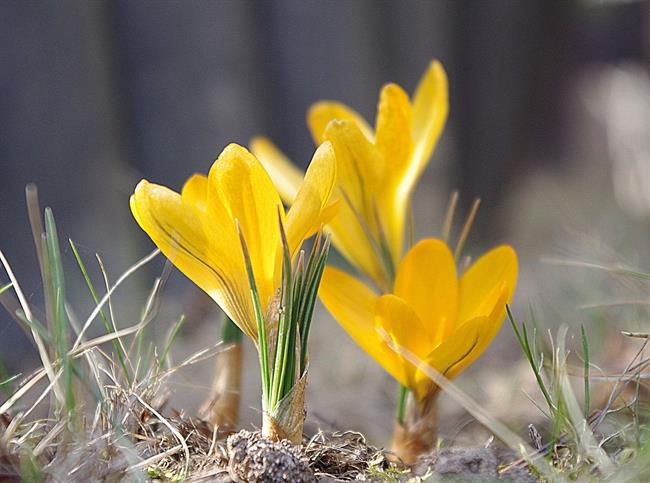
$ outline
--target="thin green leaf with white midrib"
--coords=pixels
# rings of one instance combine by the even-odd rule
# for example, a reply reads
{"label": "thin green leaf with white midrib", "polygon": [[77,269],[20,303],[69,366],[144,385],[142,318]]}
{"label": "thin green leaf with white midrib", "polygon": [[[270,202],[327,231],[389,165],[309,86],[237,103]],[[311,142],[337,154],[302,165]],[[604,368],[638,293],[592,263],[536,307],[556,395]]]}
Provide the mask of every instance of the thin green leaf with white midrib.
{"label": "thin green leaf with white midrib", "polygon": [[[70,238],[69,243],[77,263],[81,271],[92,298],[96,305],[99,304],[100,299],[89,275],[86,266],[81,258],[76,246]],[[122,350],[122,348],[117,339],[113,339],[112,343],[114,351],[118,358],[119,363],[123,373],[129,385],[131,384],[131,377],[125,361],[125,355]],[[99,313],[108,334],[114,332],[113,328],[103,310],[100,309]]]}
{"label": "thin green leaf with white midrib", "polygon": [[[294,264],[280,214],[278,220],[282,246],[282,278],[280,291],[277,295],[279,306],[273,320],[269,321],[265,319],[261,304],[248,249],[242,231],[238,229],[248,277],[258,332],[257,343],[259,355],[262,385],[263,410],[271,415],[280,408],[281,403],[289,396],[305,373],[307,368],[307,341],[319,285],[330,245],[329,237],[324,237],[321,231],[317,234],[309,256],[305,257],[304,252],[299,252]],[[270,338],[267,329],[269,324],[277,324],[274,338]]]}
{"label": "thin green leaf with white midrib", "polygon": [[75,362],[68,356],[68,348],[69,344],[68,329],[69,323],[65,309],[65,282],[63,272],[59,242],[52,210],[48,206],[45,210],[45,222],[44,251],[47,255],[48,278],[51,284],[48,288],[50,292],[50,300],[53,305],[50,312],[53,317],[53,335],[56,352],[56,356],[62,361],[63,369],[63,383],[66,413],[70,416],[75,411],[76,403],[73,385],[74,381],[73,375]]}

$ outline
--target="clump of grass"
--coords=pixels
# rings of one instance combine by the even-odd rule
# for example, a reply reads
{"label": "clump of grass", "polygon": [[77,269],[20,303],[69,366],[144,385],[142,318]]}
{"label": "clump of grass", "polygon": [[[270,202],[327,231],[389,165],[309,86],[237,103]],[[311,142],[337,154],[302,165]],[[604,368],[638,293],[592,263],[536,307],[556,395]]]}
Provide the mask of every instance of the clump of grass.
{"label": "clump of grass", "polygon": [[[169,350],[183,323],[182,316],[172,328],[167,339],[158,347],[144,337],[145,328],[157,315],[161,294],[170,271],[169,265],[156,280],[144,304],[140,320],[130,327],[120,328],[112,308],[114,293],[123,282],[158,255],[158,249],[137,262],[112,284],[99,258],[98,263],[107,289],[103,296],[93,282],[86,265],[73,241],[68,242],[95,306],[83,323],[79,322],[66,296],[66,275],[63,270],[61,248],[52,209],[46,208],[42,219],[35,186],[27,186],[28,210],[43,284],[45,305],[42,313],[28,302],[4,254],[0,250],[0,260],[11,281],[0,285],[0,302],[29,336],[39,352],[41,368],[26,376],[2,374],[0,384],[7,396],[0,406],[0,459],[3,475],[29,481],[53,480],[84,481],[112,478],[144,479],[144,470],[164,458],[178,456],[182,463],[178,476],[183,479],[195,463],[188,447],[193,431],[180,431],[181,424],[163,416],[162,411],[167,399],[163,381],[177,369],[211,356],[218,346],[202,350],[174,367],[169,362]],[[99,317],[103,323],[104,332],[92,339],[86,335]]]}
{"label": "clump of grass", "polygon": [[[650,473],[646,457],[648,449],[648,404],[642,401],[643,393],[647,391],[647,369],[650,365],[650,357],[644,357],[649,341],[645,333],[635,355],[621,374],[596,376],[592,374],[592,368],[599,368],[593,363],[588,336],[583,325],[580,329],[580,365],[571,362],[572,356],[567,344],[568,327],[562,324],[555,338],[549,337],[548,346],[544,348],[538,337],[539,330],[534,322],[532,327],[524,323],[518,324],[508,306],[507,314],[520,347],[531,368],[540,391],[546,403],[546,408],[538,407],[548,421],[548,442],[538,447],[538,456],[546,459],[565,476],[573,480],[588,480],[594,478],[606,478],[613,481],[624,481],[632,475],[634,480]],[[613,382],[604,406],[591,410],[593,385],[592,378],[599,382]],[[581,406],[571,380],[582,378],[583,393]]]}

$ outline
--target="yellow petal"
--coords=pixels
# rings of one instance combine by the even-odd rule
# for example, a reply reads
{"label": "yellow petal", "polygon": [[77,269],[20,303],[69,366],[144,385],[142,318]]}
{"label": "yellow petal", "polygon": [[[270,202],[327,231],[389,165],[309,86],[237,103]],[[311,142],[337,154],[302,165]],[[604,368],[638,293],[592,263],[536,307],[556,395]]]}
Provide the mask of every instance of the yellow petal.
{"label": "yellow petal", "polygon": [[476,261],[461,277],[459,287],[460,294],[459,299],[459,324],[476,317],[490,314],[497,299],[500,295],[502,286],[506,286],[507,294],[507,303],[512,299],[517,281],[518,265],[517,256],[512,247],[503,245],[491,250]]}
{"label": "yellow petal", "polygon": [[453,379],[474,362],[478,358],[479,358],[492,341],[502,326],[505,314],[505,306],[508,300],[508,290],[505,285],[501,287],[500,293],[493,305],[492,309],[487,316],[478,316],[463,324],[443,342],[443,346],[456,339],[464,337],[463,333],[473,326],[477,326],[478,338],[476,342],[469,352],[461,359],[447,370],[446,377]]}
{"label": "yellow petal", "polygon": [[406,301],[418,315],[425,325],[433,341],[433,345],[430,349],[437,345],[455,328],[458,306],[458,284],[454,259],[449,247],[443,241],[435,239],[427,239],[419,242],[405,255],[398,268],[394,286],[394,293]]}
{"label": "yellow petal", "polygon": [[[258,160],[244,148],[235,144],[230,144],[223,151],[213,165],[209,172],[208,215],[211,225],[217,227],[221,231],[232,234],[237,220],[249,251],[256,283],[263,309],[273,298],[275,290],[279,285],[281,272],[276,268],[280,255],[280,235],[278,214],[284,218],[284,209],[278,194],[270,178]],[[227,242],[232,252],[241,252],[241,246],[230,237]],[[213,244],[222,244],[225,242],[214,239]]]}
{"label": "yellow petal", "polygon": [[352,205],[354,209],[374,224],[374,207],[383,178],[384,163],[381,155],[370,141],[365,138],[356,123],[349,121],[333,121],[328,125],[324,136],[326,140],[331,141],[336,155],[338,186]]}
{"label": "yellow petal", "polygon": [[259,136],[252,139],[250,143],[250,148],[255,157],[259,160],[273,181],[284,203],[290,205],[294,201],[303,180],[303,174],[268,138]]}
{"label": "yellow petal", "polygon": [[[432,347],[432,341],[423,323],[412,308],[402,299],[389,293],[379,298],[376,309],[375,320],[376,326],[384,330],[394,343],[409,350],[417,357],[426,358]],[[410,388],[414,387],[416,367],[406,360],[397,352],[397,356],[400,361],[399,367],[395,368],[391,373],[403,385]]]}
{"label": "yellow petal", "polygon": [[299,248],[305,238],[319,228],[322,220],[321,215],[327,206],[336,182],[336,160],[333,147],[330,142],[326,142],[318,147],[306,172],[304,180],[287,215],[286,230],[289,246],[292,253]]}
{"label": "yellow petal", "polygon": [[320,228],[329,223],[336,217],[341,207],[342,200],[340,198],[332,201],[332,198],[330,198],[330,202],[321,212],[319,217],[308,232],[305,238],[308,238],[317,233],[320,229]]}
{"label": "yellow petal", "polygon": [[446,122],[449,107],[448,94],[448,82],[446,74],[440,62],[433,60],[420,80],[413,97],[412,122],[412,136],[414,147],[409,173],[411,185],[415,183],[426,166],[433,151]]}
{"label": "yellow petal", "polygon": [[387,287],[387,280],[378,257],[377,245],[371,240],[376,240],[377,236],[376,212],[377,194],[380,189],[383,172],[382,158],[374,147],[363,135],[355,123],[348,121],[332,121],[327,128],[325,136],[332,144],[336,153],[338,198],[343,199],[337,215],[330,223],[333,243],[346,259],[359,270],[376,281],[379,286]]}
{"label": "yellow petal", "polygon": [[394,176],[401,176],[406,170],[411,151],[411,108],[408,96],[401,87],[396,84],[387,84],[382,88],[377,110],[376,131],[376,140],[375,144],[386,160],[388,169]]}
{"label": "yellow petal", "polygon": [[332,235],[332,243],[345,259],[360,272],[368,276],[383,290],[390,290],[390,285],[379,259],[377,252],[370,241],[367,232],[363,229],[358,217],[344,199],[340,201],[337,215],[330,221],[328,226]]}
{"label": "yellow petal", "polygon": [[411,106],[407,95],[397,84],[388,84],[382,89],[378,107],[376,133],[376,147],[382,155],[386,165],[386,177],[384,185],[386,192],[379,196],[380,211],[383,225],[395,264],[400,258],[401,254],[406,212],[413,183],[409,174],[412,145],[411,134]]}
{"label": "yellow petal", "polygon": [[384,339],[378,332],[375,325],[375,313],[378,297],[371,289],[352,276],[338,269],[327,266],[324,271],[319,291],[320,299],[334,318],[348,334],[359,346],[388,372],[402,383],[408,382],[405,375],[403,361],[396,353],[389,349]]}
{"label": "yellow petal", "polygon": [[183,201],[189,203],[202,212],[206,211],[207,203],[208,181],[207,176],[200,174],[194,174],[187,180],[182,189],[181,194]]}
{"label": "yellow petal", "polygon": [[[481,317],[473,320],[465,324],[454,332],[453,336],[446,340],[423,359],[423,363],[431,367],[446,377],[451,379],[457,375],[462,369],[466,367],[468,358],[480,343],[480,328],[485,322],[485,317]],[[423,370],[417,370],[415,377],[416,381],[414,391],[416,398],[421,400],[436,386]]]}
{"label": "yellow petal", "polygon": [[373,140],[374,136],[372,130],[363,117],[348,107],[341,103],[333,101],[320,101],[312,105],[309,110],[307,116],[307,121],[314,140],[317,145],[321,144],[325,139],[325,131],[329,123],[333,120],[342,120],[351,121],[355,123],[363,134],[369,140]]}
{"label": "yellow petal", "polygon": [[193,205],[183,200],[181,196],[165,187],[149,183],[143,179],[137,186],[130,200],[131,209],[137,222],[170,261],[184,274],[214,299],[232,320],[249,336],[256,340],[256,326],[249,324],[252,307],[249,292],[242,293],[243,281],[228,265],[230,261],[222,257],[212,249],[203,229],[200,211]]}

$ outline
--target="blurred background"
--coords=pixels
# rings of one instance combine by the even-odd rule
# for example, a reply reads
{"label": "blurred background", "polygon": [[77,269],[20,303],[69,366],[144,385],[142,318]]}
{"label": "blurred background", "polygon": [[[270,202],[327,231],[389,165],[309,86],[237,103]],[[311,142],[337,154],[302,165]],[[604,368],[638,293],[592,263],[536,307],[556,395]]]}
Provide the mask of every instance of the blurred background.
{"label": "blurred background", "polygon": [[[450,77],[451,111],[445,132],[413,199],[417,236],[438,235],[450,190],[459,189],[462,219],[474,196],[483,200],[466,252],[475,255],[500,242],[512,243],[523,260],[514,310],[526,318],[531,306],[551,329],[563,322],[591,327],[601,340],[603,367],[624,363],[619,343],[607,344],[605,335],[648,327],[648,289],[602,272],[548,263],[548,258],[650,269],[650,2],[613,0],[309,1],[304,0],[155,2],[139,0],[35,2],[6,0],[0,3],[0,244],[30,301],[42,305],[41,286],[24,201],[24,186],[31,181],[39,186],[41,203],[53,208],[62,241],[73,238],[99,286],[102,278],[92,258],[99,253],[112,281],[154,247],[131,218],[127,199],[141,177],[177,189],[192,172],[205,172],[226,143],[245,144],[256,134],[269,135],[295,162],[304,165],[314,150],[305,122],[306,109],[317,99],[342,100],[373,122],[379,87],[392,80],[411,93],[431,58],[441,59]],[[396,387],[357,347],[322,309],[315,324],[308,403],[310,419],[326,427],[362,430],[381,444],[390,429]],[[521,400],[523,422],[539,416],[520,390],[531,382],[507,324],[495,343],[458,382],[494,412],[515,417]],[[215,309],[196,317],[196,305],[209,307],[201,294],[180,273],[174,273],[166,290],[163,310],[151,330],[162,337],[181,313],[195,314],[184,327],[175,350],[179,359],[218,341],[220,317]],[[132,325],[163,262],[162,257],[128,281],[115,297],[114,308],[122,326]],[[11,317],[0,311],[0,354],[10,373],[35,366],[37,354]],[[172,405],[193,414],[209,386],[212,362],[206,361],[176,375]],[[259,421],[257,361],[249,345],[242,418],[248,423]],[[83,320],[93,307],[71,253],[64,242],[71,300]],[[443,399],[443,435],[462,433],[465,415]],[[615,304],[621,300],[641,300],[642,304]],[[513,371],[494,371],[511,364]],[[8,280],[0,271],[0,286]]]}

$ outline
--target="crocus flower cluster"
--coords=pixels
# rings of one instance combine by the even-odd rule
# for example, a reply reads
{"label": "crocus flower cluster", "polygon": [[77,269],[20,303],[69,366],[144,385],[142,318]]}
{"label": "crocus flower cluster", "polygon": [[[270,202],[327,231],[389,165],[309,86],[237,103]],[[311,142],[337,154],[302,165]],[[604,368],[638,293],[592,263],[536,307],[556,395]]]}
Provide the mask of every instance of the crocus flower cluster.
{"label": "crocus flower cluster", "polygon": [[[374,130],[357,112],[334,100],[315,103],[308,111],[308,124],[318,149],[304,175],[268,138],[253,138],[249,151],[238,145],[229,145],[214,163],[208,176],[192,175],[179,194],[142,180],[130,201],[135,219],[164,253],[186,275],[214,299],[232,321],[255,342],[261,357],[264,435],[301,441],[304,381],[306,374],[306,339],[319,286],[321,301],[348,334],[399,383],[405,396],[410,392],[409,411],[398,412],[393,449],[407,464],[432,447],[435,437],[435,400],[440,390],[419,367],[407,360],[395,347],[405,348],[423,363],[451,379],[458,375],[481,355],[499,330],[515,290],[518,268],[517,255],[509,245],[492,249],[463,272],[445,240],[430,238],[417,243],[404,254],[404,240],[411,193],[427,164],[444,127],[448,111],[447,75],[439,62],[431,62],[411,97],[397,84],[387,84],[381,89]],[[354,275],[324,264],[329,244],[322,230],[331,235],[333,244],[358,273]],[[310,256],[299,249],[305,239],[319,233]],[[291,207],[286,213],[282,202]]]}

